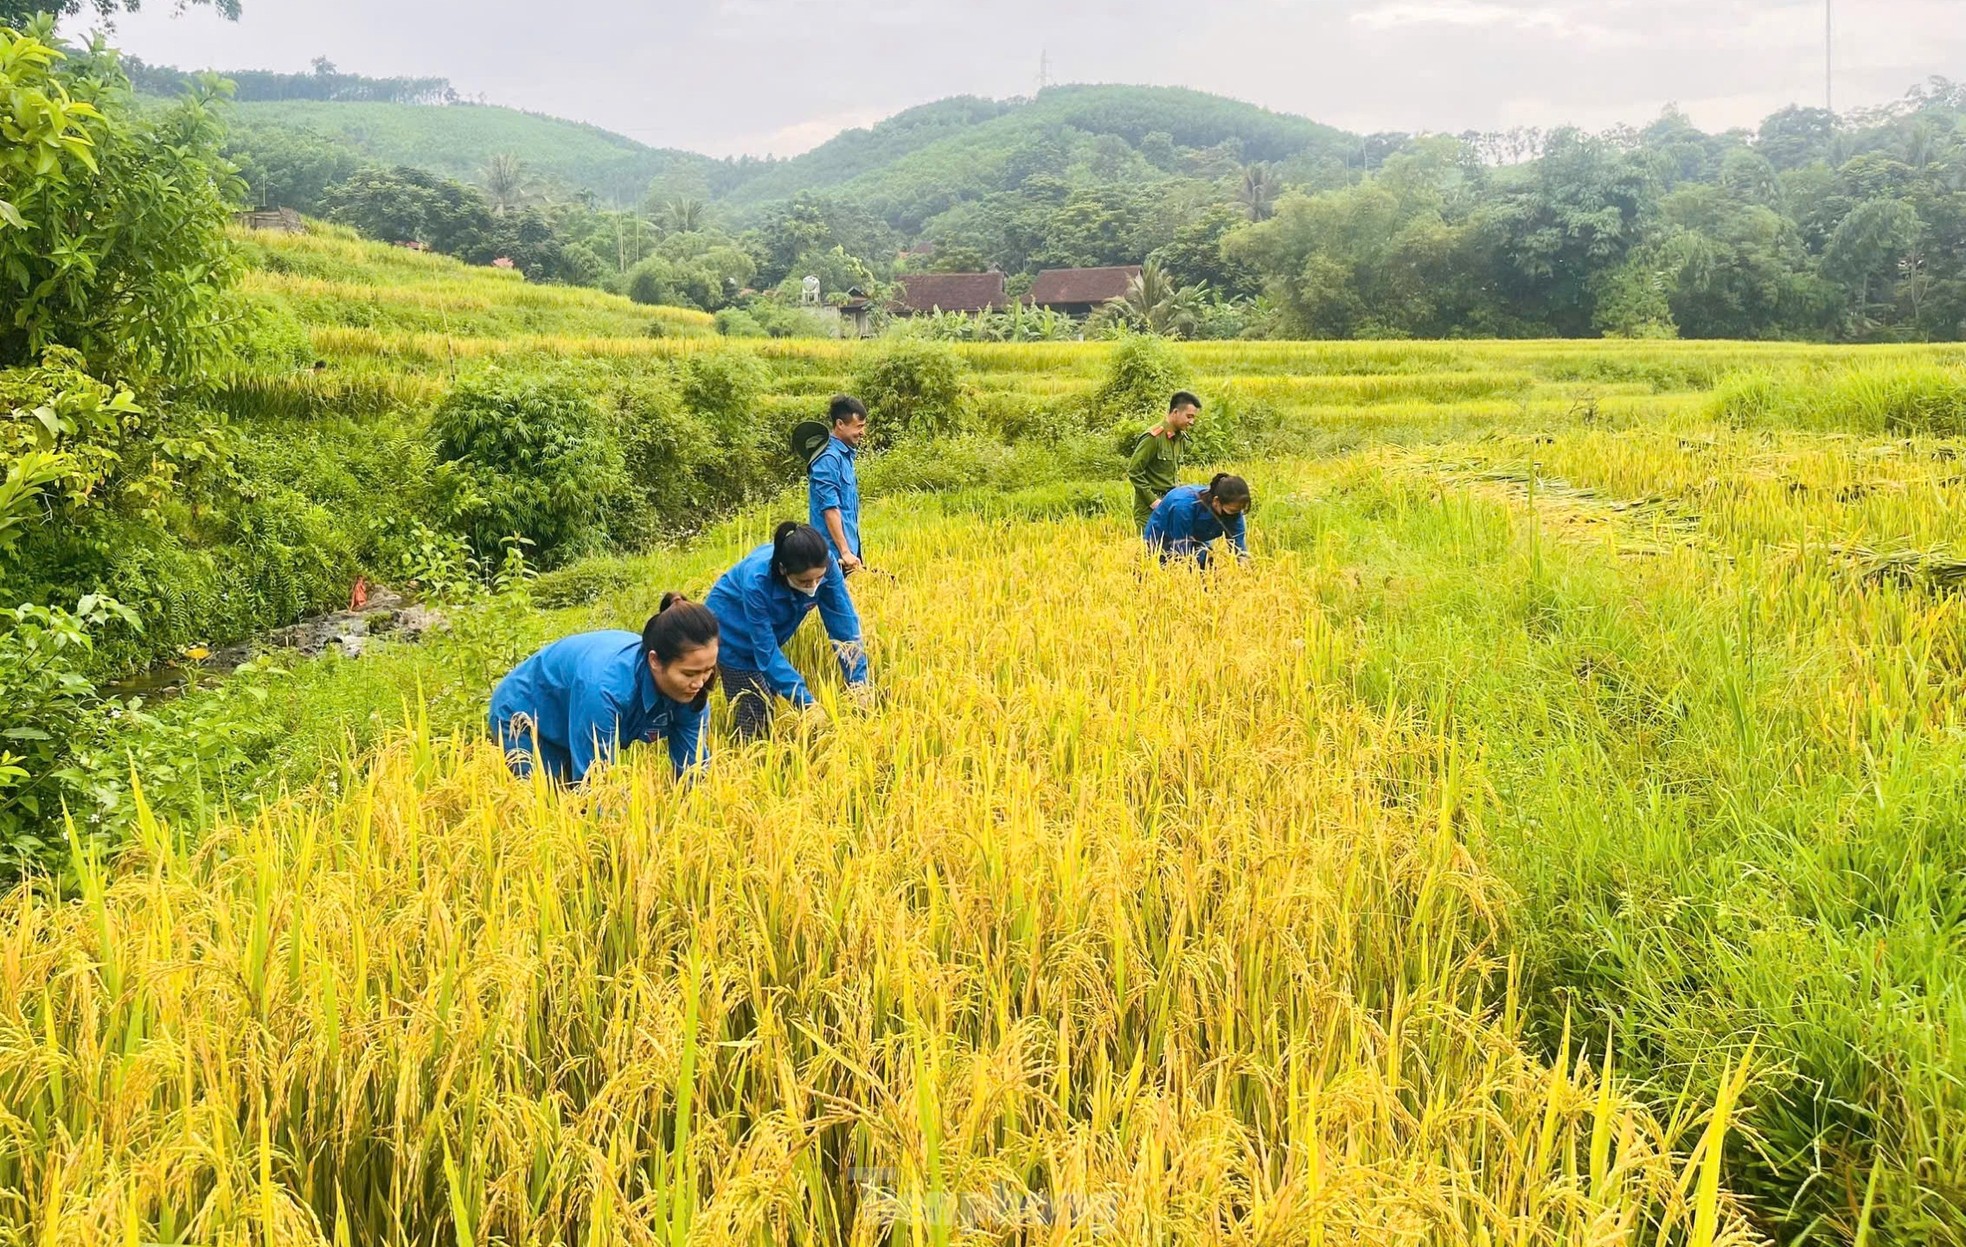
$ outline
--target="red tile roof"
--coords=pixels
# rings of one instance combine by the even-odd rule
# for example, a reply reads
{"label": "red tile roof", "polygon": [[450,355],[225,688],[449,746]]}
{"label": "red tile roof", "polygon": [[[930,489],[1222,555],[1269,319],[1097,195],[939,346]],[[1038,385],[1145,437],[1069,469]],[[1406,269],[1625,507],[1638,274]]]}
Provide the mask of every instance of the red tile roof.
{"label": "red tile roof", "polygon": [[1004,275],[1000,272],[983,273],[941,273],[904,275],[896,279],[901,289],[894,306],[902,310],[925,313],[933,310],[971,312],[987,309],[999,310],[1007,306]]}
{"label": "red tile roof", "polygon": [[1046,270],[1038,274],[1029,293],[1029,302],[1042,306],[1073,304],[1099,304],[1125,295],[1132,278],[1142,273],[1142,266],[1114,266],[1110,267]]}

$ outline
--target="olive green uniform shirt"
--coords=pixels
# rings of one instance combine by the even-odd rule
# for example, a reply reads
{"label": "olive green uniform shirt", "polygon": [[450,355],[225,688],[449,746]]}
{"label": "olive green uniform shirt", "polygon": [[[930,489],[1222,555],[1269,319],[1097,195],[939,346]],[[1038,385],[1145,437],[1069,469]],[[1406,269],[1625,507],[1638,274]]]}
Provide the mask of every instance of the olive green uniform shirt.
{"label": "olive green uniform shirt", "polygon": [[1136,528],[1144,529],[1153,508],[1160,498],[1176,485],[1181,456],[1181,436],[1167,432],[1163,426],[1157,426],[1138,437],[1129,461],[1128,477],[1134,488],[1134,519]]}

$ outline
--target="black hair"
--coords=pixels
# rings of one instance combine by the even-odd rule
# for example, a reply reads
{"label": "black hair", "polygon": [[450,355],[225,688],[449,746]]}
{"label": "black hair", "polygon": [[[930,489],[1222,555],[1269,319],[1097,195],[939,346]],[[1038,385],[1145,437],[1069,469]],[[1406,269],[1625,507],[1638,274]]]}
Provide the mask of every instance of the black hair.
{"label": "black hair", "polygon": [[1176,392],[1170,400],[1168,411],[1171,412],[1191,405],[1199,411],[1202,407],[1201,400],[1194,394],[1185,390]]}
{"label": "black hair", "polygon": [[[691,651],[713,643],[719,639],[720,631],[717,619],[709,609],[686,598],[683,594],[671,591],[664,593],[657,613],[648,620],[642,632],[642,649],[644,656],[653,655],[659,665],[666,667]],[[710,681],[706,682],[692,706],[699,709],[708,699]]]}
{"label": "black hair", "polygon": [[811,525],[794,521],[786,521],[777,526],[773,535],[772,571],[783,579],[827,565],[830,555],[826,539]]}
{"label": "black hair", "polygon": [[842,394],[834,397],[829,404],[829,417],[832,425],[850,421],[854,416],[865,420],[868,414],[864,402],[854,397]]}
{"label": "black hair", "polygon": [[1226,473],[1218,473],[1212,478],[1206,493],[1209,498],[1226,505],[1240,503],[1247,507],[1253,499],[1248,485],[1241,477]]}

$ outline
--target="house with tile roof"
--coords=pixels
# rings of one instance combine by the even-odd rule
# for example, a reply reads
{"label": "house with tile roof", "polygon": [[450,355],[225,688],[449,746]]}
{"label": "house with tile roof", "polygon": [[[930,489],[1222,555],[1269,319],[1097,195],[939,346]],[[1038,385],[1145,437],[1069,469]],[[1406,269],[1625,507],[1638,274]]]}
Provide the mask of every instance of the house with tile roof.
{"label": "house with tile roof", "polygon": [[890,307],[894,314],[902,316],[925,315],[936,311],[969,313],[1004,310],[1009,305],[1003,272],[983,273],[925,273],[904,275],[896,278],[898,293]]}
{"label": "house with tile roof", "polygon": [[1026,301],[1030,304],[1077,317],[1089,315],[1108,302],[1125,295],[1131,281],[1142,273],[1142,266],[1134,265],[1044,270],[1036,276]]}

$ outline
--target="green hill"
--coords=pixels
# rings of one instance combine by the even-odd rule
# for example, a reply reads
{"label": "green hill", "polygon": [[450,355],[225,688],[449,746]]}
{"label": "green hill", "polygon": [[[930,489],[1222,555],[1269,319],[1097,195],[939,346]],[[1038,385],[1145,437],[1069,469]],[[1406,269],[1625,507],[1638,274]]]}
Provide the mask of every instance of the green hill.
{"label": "green hill", "polygon": [[915,232],[930,217],[958,203],[1016,187],[1035,174],[1050,174],[1075,183],[1138,180],[1177,172],[1217,176],[1240,161],[1274,161],[1308,175],[1320,167],[1354,164],[1361,145],[1357,137],[1310,120],[1187,89],[1131,86],[1070,86],[1049,89],[1034,99],[996,100],[958,96],[909,109],[868,128],[851,130],[792,160],[720,161],[688,152],[653,148],[598,127],[495,106],[294,100],[244,101],[235,105],[235,129],[244,148],[261,148],[284,132],[345,153],[342,158],[411,165],[473,182],[495,153],[512,153],[535,175],[624,204],[640,203],[655,184],[660,195],[689,195],[712,201],[735,223],[749,223],[765,206],[811,192],[845,192],[901,230]]}
{"label": "green hill", "polygon": [[[799,157],[768,167],[732,190],[725,200],[740,207],[788,198],[801,191],[839,190],[906,231],[917,230],[926,219],[964,200],[1015,188],[1033,174],[1049,174],[1077,182],[1125,180],[1179,172],[1217,172],[1241,160],[1297,165],[1307,175],[1315,166],[1351,163],[1361,148],[1359,137],[1316,122],[1208,93],[1178,88],[1130,86],[1068,86],[1049,89],[1033,100],[995,102],[960,97],[909,110],[868,129],[849,131]],[[1195,160],[1204,151],[1219,158],[1212,164]]]}
{"label": "green hill", "polygon": [[714,168],[718,163],[700,155],[653,148],[595,126],[496,106],[463,104],[441,105],[303,100],[245,101],[234,105],[237,128],[242,134],[276,129],[310,132],[379,163],[411,165],[474,182],[494,153],[511,153],[536,175],[595,193],[604,200],[638,204],[652,180]]}

